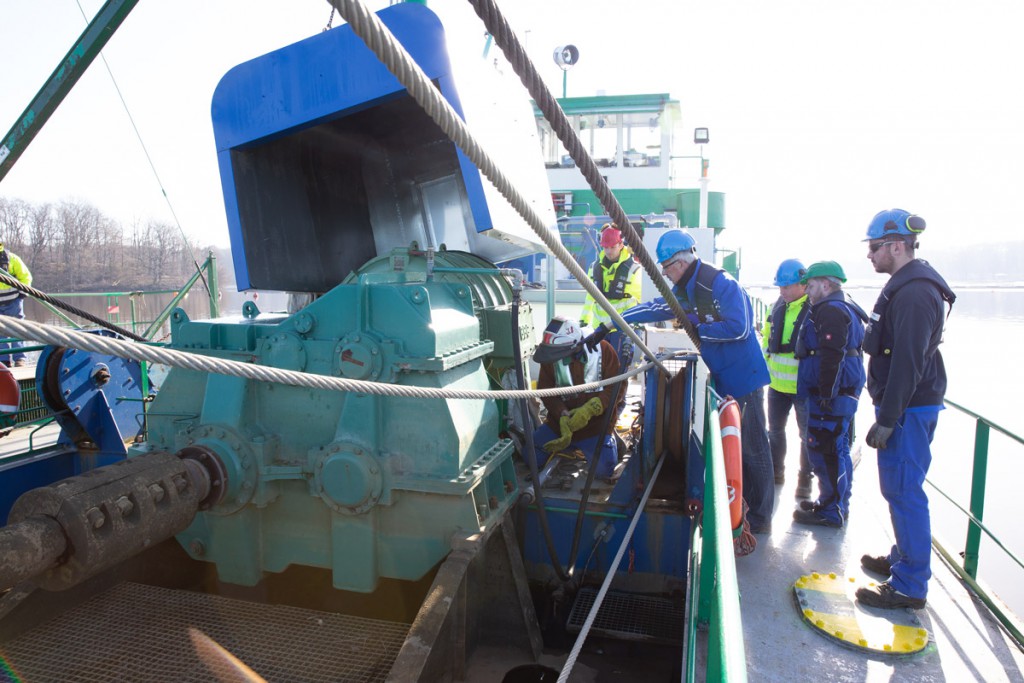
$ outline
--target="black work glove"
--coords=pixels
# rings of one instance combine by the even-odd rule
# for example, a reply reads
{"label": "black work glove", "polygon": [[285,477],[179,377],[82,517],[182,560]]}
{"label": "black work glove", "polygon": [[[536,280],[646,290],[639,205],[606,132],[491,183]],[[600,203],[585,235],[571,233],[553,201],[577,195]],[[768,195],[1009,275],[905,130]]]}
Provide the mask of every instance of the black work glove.
{"label": "black work glove", "polygon": [[876,422],[872,425],[867,434],[865,440],[867,445],[876,449],[884,449],[889,439],[894,431],[894,427],[886,427],[881,425]]}
{"label": "black work glove", "polygon": [[602,341],[608,334],[611,330],[602,322],[593,332],[582,340],[583,345],[591,352],[595,351],[600,345]]}

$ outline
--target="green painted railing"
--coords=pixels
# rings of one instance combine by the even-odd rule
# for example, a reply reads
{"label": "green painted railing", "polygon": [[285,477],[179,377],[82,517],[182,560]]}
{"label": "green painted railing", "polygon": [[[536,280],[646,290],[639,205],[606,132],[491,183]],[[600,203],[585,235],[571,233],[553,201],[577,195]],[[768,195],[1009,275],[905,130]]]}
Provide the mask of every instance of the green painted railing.
{"label": "green painted railing", "polygon": [[1024,636],[1013,618],[977,581],[981,535],[982,531],[1020,567],[1024,570],[1024,563],[983,524],[988,464],[989,436],[993,429],[1019,444],[1024,445],[1024,439],[984,417],[946,398],[945,404],[976,420],[970,503],[970,510],[965,509],[927,477],[927,482],[967,517],[969,522],[962,562],[949,553],[933,535],[932,544],[990,610],[1020,646],[1024,647]]}
{"label": "green painted railing", "polygon": [[[219,295],[216,271],[216,259],[211,252],[201,267],[181,288],[174,290],[155,290],[124,292],[55,293],[50,296],[56,299],[71,299],[87,297],[102,297],[107,310],[117,309],[119,313],[108,315],[108,321],[121,326],[129,326],[132,332],[140,334],[139,329],[146,327],[141,335],[148,339],[152,338],[185,296],[201,279],[201,274],[205,272],[209,298],[209,309],[211,318],[219,317]],[[0,430],[15,426],[22,427],[49,420],[52,414],[37,395],[35,376],[19,379],[21,394],[21,404],[17,412],[0,418]],[[155,295],[174,295],[152,321],[140,319],[138,302]],[[82,325],[51,304],[36,300],[70,327],[80,329]],[[130,301],[129,311],[130,319],[122,321],[119,311],[119,299],[126,296]],[[42,350],[46,346],[22,344],[20,351],[30,353]],[[0,342],[20,342],[20,340],[7,338]]]}
{"label": "green painted railing", "polygon": [[708,388],[704,448],[705,466],[704,505],[701,525],[695,525],[692,539],[693,559],[691,566],[691,585],[697,586],[697,594],[691,597],[689,618],[685,668],[687,681],[699,680],[696,674],[696,648],[698,627],[707,629],[706,672],[702,679],[708,681],[746,682],[747,678],[746,662],[735,560],[727,494],[725,467],[716,394]]}
{"label": "green painted railing", "polygon": [[[101,298],[104,302],[108,322],[128,328],[134,333],[151,340],[173,311],[205,274],[208,288],[208,304],[211,318],[219,317],[219,297],[216,270],[216,257],[211,253],[202,265],[183,286],[177,289],[133,291],[54,293],[50,296],[56,299]],[[146,297],[173,295],[173,297],[152,320],[140,319],[141,303]],[[78,329],[84,326],[75,321],[58,308],[44,301],[38,302],[69,326]],[[121,298],[126,298],[128,302],[127,318],[123,317],[120,308]]]}

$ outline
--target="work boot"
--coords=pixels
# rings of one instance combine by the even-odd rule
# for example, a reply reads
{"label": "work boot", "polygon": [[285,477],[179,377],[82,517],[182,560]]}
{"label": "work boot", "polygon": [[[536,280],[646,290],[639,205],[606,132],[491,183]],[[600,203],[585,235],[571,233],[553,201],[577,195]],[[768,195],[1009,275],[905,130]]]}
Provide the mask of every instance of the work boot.
{"label": "work boot", "polygon": [[926,599],[910,597],[898,591],[887,582],[883,582],[874,586],[862,587],[856,590],[855,595],[856,599],[864,605],[886,609],[908,608],[915,609],[923,609],[926,605]]}
{"label": "work boot", "polygon": [[799,500],[805,500],[811,498],[811,475],[800,474],[798,475],[797,486],[795,492],[795,498]]}
{"label": "work boot", "polygon": [[13,362],[13,366],[16,367],[22,367],[26,366],[26,361],[23,359],[18,359]]}
{"label": "work boot", "polygon": [[836,521],[815,510],[796,510],[793,514],[794,521],[801,524],[830,527],[835,528],[841,528],[843,525],[841,521]]}
{"label": "work boot", "polygon": [[886,577],[891,576],[891,564],[887,556],[879,556],[863,555],[861,559],[861,564],[862,568],[873,573]]}
{"label": "work boot", "polygon": [[801,500],[798,505],[799,509],[805,511],[815,512],[819,510],[820,506],[816,501],[806,500]]}

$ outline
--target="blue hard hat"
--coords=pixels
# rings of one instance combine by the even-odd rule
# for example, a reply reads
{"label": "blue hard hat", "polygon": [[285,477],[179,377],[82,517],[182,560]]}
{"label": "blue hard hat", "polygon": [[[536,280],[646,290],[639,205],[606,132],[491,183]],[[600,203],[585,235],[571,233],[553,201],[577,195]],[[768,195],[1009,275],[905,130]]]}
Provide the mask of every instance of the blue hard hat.
{"label": "blue hard hat", "polygon": [[774,285],[780,287],[792,285],[800,282],[806,271],[804,264],[799,259],[787,259],[780,264],[775,277]]}
{"label": "blue hard hat", "polygon": [[666,232],[660,237],[656,249],[657,260],[661,263],[670,260],[674,255],[682,251],[692,251],[695,246],[695,240],[690,234],[681,229],[674,229]]}
{"label": "blue hard hat", "polygon": [[898,235],[915,236],[924,231],[926,224],[924,219],[901,209],[892,209],[878,212],[871,221],[868,227],[866,241],[883,238],[887,236]]}

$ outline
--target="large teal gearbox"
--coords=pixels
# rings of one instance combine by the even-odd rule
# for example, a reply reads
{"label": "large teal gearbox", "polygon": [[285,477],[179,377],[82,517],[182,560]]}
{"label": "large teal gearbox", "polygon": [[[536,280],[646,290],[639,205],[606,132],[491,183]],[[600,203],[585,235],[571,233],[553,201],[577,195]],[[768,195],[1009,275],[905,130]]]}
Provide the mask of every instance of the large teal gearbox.
{"label": "large teal gearbox", "polygon": [[[250,303],[240,318],[190,322],[180,310],[172,315],[172,346],[190,352],[307,373],[397,385],[484,390],[506,383],[512,364],[511,286],[493,265],[533,253],[541,242],[512,206],[428,117],[347,24],[233,67],[216,87],[211,110],[238,289],[288,290],[316,300],[291,314],[262,314]],[[149,441],[134,451],[168,450],[194,461],[211,479],[211,492],[193,524],[177,538],[192,556],[215,563],[221,580],[249,585],[292,564],[331,568],[335,587],[372,592],[380,577],[419,580],[449,553],[454,536],[477,534],[495,523],[517,496],[510,441],[499,438],[499,404],[492,400],[432,400],[305,389],[177,369],[168,375],[148,415]],[[526,98],[508,102],[494,69],[477,74],[451,68],[439,19],[423,5],[404,3],[382,10],[379,15],[476,135],[490,135],[485,144],[548,225],[555,222],[534,122]],[[527,309],[516,333],[529,354],[532,334]]]}
{"label": "large teal gearbox", "polygon": [[[174,368],[167,377],[149,413],[149,441],[134,451],[165,450],[198,459],[215,473],[214,493],[179,541],[193,557],[215,563],[221,580],[248,586],[257,583],[265,571],[278,572],[293,564],[331,568],[336,588],[372,592],[380,577],[417,580],[448,554],[454,536],[478,533],[498,520],[517,495],[510,440],[499,438],[500,414],[494,400],[425,399],[358,394],[287,386]],[[250,305],[240,318],[190,322],[180,309],[173,314],[172,347],[195,353],[316,374],[422,387],[486,390],[492,385],[487,374],[504,372],[508,364],[493,354],[495,343],[481,335],[488,323],[503,345],[509,336],[509,286],[494,268],[469,254],[438,253],[439,264],[471,266],[478,272],[462,275],[455,269],[427,278],[422,257],[398,248],[293,315],[261,314]]]}

